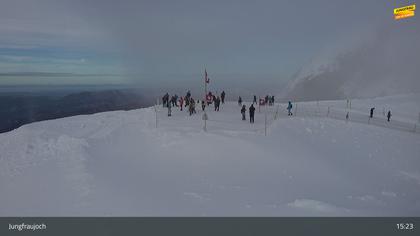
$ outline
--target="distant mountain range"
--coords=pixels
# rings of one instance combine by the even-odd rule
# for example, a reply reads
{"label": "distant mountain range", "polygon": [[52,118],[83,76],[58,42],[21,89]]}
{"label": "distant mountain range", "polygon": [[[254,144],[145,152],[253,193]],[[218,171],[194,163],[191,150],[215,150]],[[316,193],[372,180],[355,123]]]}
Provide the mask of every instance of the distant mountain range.
{"label": "distant mountain range", "polygon": [[14,129],[31,122],[53,119],[77,115],[86,114],[116,110],[126,110],[146,107],[152,105],[155,100],[153,97],[148,97],[140,94],[134,91],[126,90],[108,90],[104,91],[82,92],[65,95],[61,97],[45,95],[24,95],[20,94],[12,95],[0,95],[0,132],[6,132]]}

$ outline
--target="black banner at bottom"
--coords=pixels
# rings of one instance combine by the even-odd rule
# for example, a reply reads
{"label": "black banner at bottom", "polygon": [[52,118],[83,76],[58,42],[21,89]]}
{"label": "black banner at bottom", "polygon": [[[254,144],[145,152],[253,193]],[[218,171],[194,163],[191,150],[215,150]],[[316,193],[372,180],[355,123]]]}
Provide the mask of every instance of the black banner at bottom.
{"label": "black banner at bottom", "polygon": [[293,217],[57,217],[1,217],[0,222],[0,235],[73,235],[145,235],[150,236],[171,235],[194,236],[203,235],[222,236],[226,235],[257,236],[302,235],[401,235],[420,235],[420,217]]}

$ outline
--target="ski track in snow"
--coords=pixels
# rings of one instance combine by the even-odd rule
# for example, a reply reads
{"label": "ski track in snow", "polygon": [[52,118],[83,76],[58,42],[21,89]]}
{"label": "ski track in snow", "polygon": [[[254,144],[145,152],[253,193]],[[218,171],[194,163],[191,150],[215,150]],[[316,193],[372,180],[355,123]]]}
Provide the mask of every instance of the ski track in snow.
{"label": "ski track in snow", "polygon": [[[268,134],[264,137],[264,120],[265,108],[256,111],[255,124],[240,120],[240,107],[234,102],[222,105],[220,112],[208,111],[207,133],[203,131],[202,111],[190,117],[186,111],[180,112],[177,107],[172,108],[173,116],[168,118],[166,109],[159,107],[157,114],[158,122],[156,129],[156,115],[153,108],[125,111],[108,112],[33,123],[0,135],[0,216],[274,216],[420,216],[420,159],[420,135],[413,133],[319,117],[302,116],[288,117],[284,105],[280,105],[278,120],[272,121],[277,107],[268,108]],[[354,109],[364,110],[359,101],[353,103]],[[392,104],[392,98],[376,99],[387,104]],[[337,106],[344,101],[328,102]]]}

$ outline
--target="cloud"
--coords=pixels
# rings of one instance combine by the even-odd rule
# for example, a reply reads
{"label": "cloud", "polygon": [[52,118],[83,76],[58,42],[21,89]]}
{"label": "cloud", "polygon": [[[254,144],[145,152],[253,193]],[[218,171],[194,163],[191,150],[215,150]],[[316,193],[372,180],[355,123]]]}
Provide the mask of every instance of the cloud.
{"label": "cloud", "polygon": [[382,96],[413,92],[420,92],[420,81],[417,77],[420,73],[420,45],[416,42],[420,42],[420,29],[415,26],[419,23],[414,19],[408,19],[404,21],[395,21],[372,26],[368,32],[360,32],[356,34],[360,37],[355,41],[349,41],[334,50],[327,56],[316,57],[312,62],[304,66],[289,85],[285,97],[301,100],[338,99]]}
{"label": "cloud", "polygon": [[[128,0],[119,1],[107,0],[39,0],[35,1],[19,0],[2,0],[0,11],[0,48],[18,48],[23,49],[40,48],[65,49],[69,51],[98,53],[104,55],[102,58],[110,58],[118,54],[120,67],[129,74],[151,74],[155,75],[184,74],[199,74],[205,66],[209,71],[219,74],[248,75],[260,75],[254,84],[269,80],[273,77],[280,81],[286,81],[302,65],[324,48],[328,47],[348,33],[361,27],[392,19],[390,15],[394,3],[383,1],[337,1],[319,0],[315,1],[243,0],[214,1],[186,0],[175,1],[163,0],[158,1],[144,0],[140,1]],[[80,56],[76,60],[86,59],[83,64],[95,63],[91,58]]]}
{"label": "cloud", "polygon": [[346,209],[337,207],[328,203],[323,202],[315,200],[307,199],[297,199],[293,202],[286,204],[290,207],[295,208],[322,213],[339,213],[345,211],[349,211]]}

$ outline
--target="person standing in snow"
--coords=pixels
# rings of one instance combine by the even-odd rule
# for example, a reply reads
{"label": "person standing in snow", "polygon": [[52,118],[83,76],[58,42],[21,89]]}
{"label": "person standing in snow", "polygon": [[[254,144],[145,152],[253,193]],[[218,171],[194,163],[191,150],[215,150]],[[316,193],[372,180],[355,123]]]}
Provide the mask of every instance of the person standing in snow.
{"label": "person standing in snow", "polygon": [[193,99],[191,98],[189,102],[189,115],[191,116],[193,113]]}
{"label": "person standing in snow", "polygon": [[167,93],[163,96],[162,101],[163,107],[167,106],[167,104],[169,101],[169,94]]}
{"label": "person standing in snow", "polygon": [[191,115],[196,113],[195,106],[195,102],[193,98],[191,98],[189,104],[189,111],[190,117]]}
{"label": "person standing in snow", "polygon": [[168,112],[168,116],[171,116],[171,104],[168,100],[167,104]]}
{"label": "person standing in snow", "polygon": [[195,103],[194,99],[191,99],[192,106],[192,110],[193,114],[196,114],[196,108],[195,110],[196,102]]}
{"label": "person standing in snow", "polygon": [[183,110],[183,106],[184,100],[182,96],[181,96],[179,100],[180,108],[181,112]]}
{"label": "person standing in snow", "polygon": [[207,97],[206,96],[207,104],[205,105],[209,106],[212,102],[215,102],[211,99],[213,99],[213,95],[211,91],[209,91]]}
{"label": "person standing in snow", "polygon": [[256,95],[254,95],[253,100],[253,105],[254,103],[257,104],[257,99]]}
{"label": "person standing in snow", "polygon": [[273,106],[274,104],[274,94],[271,98],[271,102]]}
{"label": "person standing in snow", "polygon": [[162,98],[162,104],[164,108],[166,105],[165,98],[165,94]]}
{"label": "person standing in snow", "polygon": [[391,111],[389,110],[387,114],[387,121],[390,122],[390,119],[392,115],[391,116]]}
{"label": "person standing in snow", "polygon": [[370,118],[373,118],[373,113],[375,108],[373,106],[370,110]]}
{"label": "person standing in snow", "polygon": [[224,90],[223,92],[222,90],[221,96],[221,100],[222,104],[224,104],[225,96],[226,95]]}
{"label": "person standing in snow", "polygon": [[205,111],[205,106],[206,108],[205,102],[203,99],[201,102],[202,111]]}
{"label": "person standing in snow", "polygon": [[178,102],[178,95],[175,94],[174,99],[174,106],[178,107],[177,100]]}
{"label": "person standing in snow", "polygon": [[241,106],[242,104],[242,100],[241,96],[239,96],[238,101],[238,105]]}
{"label": "person standing in snow", "polygon": [[174,103],[177,102],[175,100],[175,96],[172,96],[170,100],[170,102],[173,108],[175,105]]}
{"label": "person standing in snow", "polygon": [[220,107],[221,100],[219,96],[216,98],[216,101],[217,107],[216,111],[219,111]]}
{"label": "person standing in snow", "polygon": [[245,115],[246,111],[246,106],[244,105],[242,105],[241,112],[242,116],[242,120],[246,120],[246,113]]}
{"label": "person standing in snow", "polygon": [[192,92],[188,91],[185,97],[185,106],[189,106],[190,101],[191,93]]}
{"label": "person standing in snow", "polygon": [[291,111],[293,106],[290,100],[288,103],[287,109],[288,111],[288,116],[292,116],[293,114]]}
{"label": "person standing in snow", "polygon": [[254,119],[255,109],[253,105],[254,104],[252,104],[249,109],[250,121],[250,123],[254,123]]}

